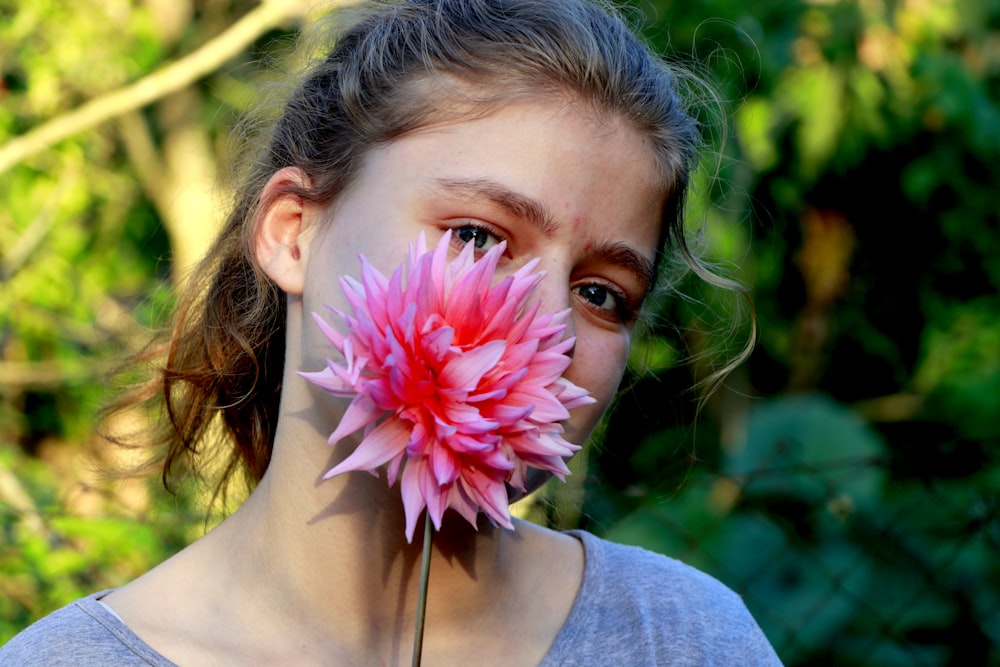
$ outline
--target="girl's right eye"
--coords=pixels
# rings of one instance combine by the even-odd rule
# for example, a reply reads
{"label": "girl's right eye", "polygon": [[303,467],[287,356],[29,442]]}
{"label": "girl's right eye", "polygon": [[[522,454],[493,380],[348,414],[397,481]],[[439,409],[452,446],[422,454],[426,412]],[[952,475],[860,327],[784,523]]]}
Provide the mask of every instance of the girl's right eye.
{"label": "girl's right eye", "polygon": [[629,325],[633,323],[637,318],[639,307],[631,301],[625,292],[611,285],[602,283],[590,283],[574,287],[573,292],[595,313],[601,318],[611,322],[617,322]]}
{"label": "girl's right eye", "polygon": [[502,240],[500,236],[485,225],[479,224],[466,223],[452,228],[452,235],[461,247],[472,243],[476,253],[479,254],[487,251]]}

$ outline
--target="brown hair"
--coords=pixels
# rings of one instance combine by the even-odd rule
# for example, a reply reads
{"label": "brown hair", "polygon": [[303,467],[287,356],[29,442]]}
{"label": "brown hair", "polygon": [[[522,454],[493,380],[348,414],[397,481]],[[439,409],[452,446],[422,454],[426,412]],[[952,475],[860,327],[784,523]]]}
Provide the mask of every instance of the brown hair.
{"label": "brown hair", "polygon": [[367,150],[450,114],[484,113],[515,97],[569,95],[626,120],[646,136],[657,158],[665,195],[662,240],[701,275],[712,276],[688,251],[681,218],[684,198],[699,139],[698,127],[678,97],[675,71],[648,52],[611,8],[586,0],[380,0],[356,9],[337,11],[333,47],[310,64],[238,179],[235,203],[223,231],[187,285],[178,305],[169,339],[153,353],[166,359],[155,380],[112,408],[119,409],[157,394],[167,411],[157,442],[167,447],[162,472],[166,483],[174,467],[195,453],[220,419],[222,436],[230,445],[219,488],[238,469],[252,486],[262,478],[270,460],[283,374],[286,308],[284,294],[258,269],[251,243],[263,188],[272,174],[286,166],[300,167],[312,184],[294,193],[316,204],[332,201],[351,183]]}

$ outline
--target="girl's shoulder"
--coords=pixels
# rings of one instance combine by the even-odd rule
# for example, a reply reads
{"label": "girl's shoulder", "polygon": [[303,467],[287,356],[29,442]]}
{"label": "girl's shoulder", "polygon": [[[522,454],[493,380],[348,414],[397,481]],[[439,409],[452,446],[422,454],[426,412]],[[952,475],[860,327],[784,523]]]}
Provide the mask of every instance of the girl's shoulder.
{"label": "girl's shoulder", "polygon": [[41,619],[18,634],[0,648],[0,667],[14,666],[23,667],[54,667],[67,666],[82,667],[114,665],[131,666],[176,667],[174,664],[150,648],[123,623],[112,610],[99,601],[110,591],[102,591],[75,601]]}
{"label": "girl's shoulder", "polygon": [[570,531],[584,546],[585,560],[583,582],[571,613],[543,665],[650,664],[780,665],[779,659],[738,595],[716,579],[675,559],[637,547],[608,542],[584,531]]}

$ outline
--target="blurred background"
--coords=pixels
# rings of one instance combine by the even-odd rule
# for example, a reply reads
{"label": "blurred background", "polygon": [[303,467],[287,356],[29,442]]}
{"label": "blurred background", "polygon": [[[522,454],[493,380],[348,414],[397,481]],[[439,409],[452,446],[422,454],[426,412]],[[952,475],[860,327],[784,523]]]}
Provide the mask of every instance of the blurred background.
{"label": "blurred background", "polygon": [[[726,127],[710,124],[710,139],[724,146],[696,177],[691,216],[711,256],[752,288],[760,337],[754,353],[700,409],[691,387],[739,350],[750,328],[729,329],[738,303],[685,281],[699,302],[668,298],[659,303],[650,335],[637,342],[630,377],[603,439],[574,462],[578,474],[519,510],[556,527],[583,527],[614,540],[642,545],[692,563],[738,590],[788,665],[1000,665],[1000,7],[998,0],[638,0],[626,7],[649,41],[684,67],[708,71],[727,107]],[[227,195],[219,180],[233,123],[268,83],[266,63],[281,59],[309,12],[300,3],[217,0],[0,0],[0,641],[73,598],[132,579],[204,532],[207,498],[193,483],[170,496],[154,481],[110,482],[101,474],[126,456],[94,436],[95,410],[111,396],[105,372],[123,352],[138,348],[169,313],[175,288],[217,227]]]}

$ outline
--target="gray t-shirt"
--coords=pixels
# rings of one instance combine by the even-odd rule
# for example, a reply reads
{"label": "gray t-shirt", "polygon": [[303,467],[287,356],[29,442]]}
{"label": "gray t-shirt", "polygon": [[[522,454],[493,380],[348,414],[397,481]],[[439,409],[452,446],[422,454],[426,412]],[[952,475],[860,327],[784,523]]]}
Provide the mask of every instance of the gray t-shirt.
{"label": "gray t-shirt", "polygon": [[[613,544],[582,531],[571,531],[585,546],[585,567],[582,585],[566,622],[539,667],[694,665],[781,665],[779,659],[738,596],[716,580],[673,559],[635,547]],[[0,648],[0,667],[78,667],[139,666],[170,667],[175,665],[143,642],[111,610],[99,602],[105,591],[76,601],[33,624]]]}

